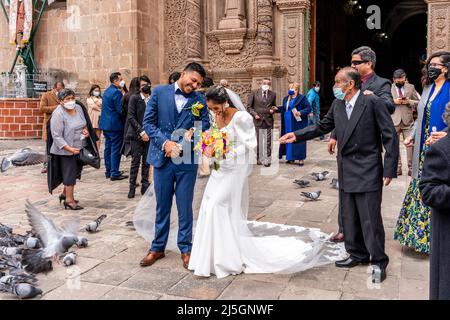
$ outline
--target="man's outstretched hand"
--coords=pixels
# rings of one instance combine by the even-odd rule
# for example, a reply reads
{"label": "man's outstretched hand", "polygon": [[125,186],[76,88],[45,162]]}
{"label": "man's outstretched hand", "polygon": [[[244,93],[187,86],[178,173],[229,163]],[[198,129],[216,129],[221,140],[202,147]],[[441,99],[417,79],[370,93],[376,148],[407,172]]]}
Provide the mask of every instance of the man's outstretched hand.
{"label": "man's outstretched hand", "polygon": [[291,144],[296,142],[297,140],[296,135],[293,133],[288,133],[279,139],[280,144]]}

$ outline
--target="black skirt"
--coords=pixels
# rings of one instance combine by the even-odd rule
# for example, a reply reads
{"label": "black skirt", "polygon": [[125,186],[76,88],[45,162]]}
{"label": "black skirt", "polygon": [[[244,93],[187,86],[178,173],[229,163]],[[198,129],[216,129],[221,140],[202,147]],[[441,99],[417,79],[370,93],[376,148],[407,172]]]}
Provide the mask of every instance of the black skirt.
{"label": "black skirt", "polygon": [[57,160],[59,162],[60,170],[62,178],[62,182],[64,186],[76,186],[76,179],[81,180],[81,174],[83,165],[76,154],[72,156],[54,156]]}

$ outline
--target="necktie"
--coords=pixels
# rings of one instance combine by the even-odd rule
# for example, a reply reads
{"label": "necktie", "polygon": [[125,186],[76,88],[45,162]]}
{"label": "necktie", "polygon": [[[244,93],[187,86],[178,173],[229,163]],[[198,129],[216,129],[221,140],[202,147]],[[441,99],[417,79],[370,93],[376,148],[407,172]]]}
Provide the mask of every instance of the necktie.
{"label": "necktie", "polygon": [[402,90],[402,89],[399,88],[398,90],[399,92],[399,97],[402,98],[404,97]]}
{"label": "necktie", "polygon": [[263,94],[263,98],[265,102],[267,99],[267,92],[264,91]]}

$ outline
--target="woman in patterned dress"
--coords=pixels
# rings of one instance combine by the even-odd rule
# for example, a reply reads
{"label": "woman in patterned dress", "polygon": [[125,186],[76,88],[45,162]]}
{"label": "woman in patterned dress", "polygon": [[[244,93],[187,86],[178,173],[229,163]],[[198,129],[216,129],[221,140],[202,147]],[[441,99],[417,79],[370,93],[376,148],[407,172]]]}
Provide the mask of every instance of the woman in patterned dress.
{"label": "woman in patterned dress", "polygon": [[419,182],[422,175],[422,171],[426,152],[435,141],[446,136],[447,132],[441,132],[448,127],[441,116],[444,114],[446,104],[450,101],[450,52],[437,52],[429,58],[423,71],[424,75],[423,79],[424,89],[421,101],[418,107],[418,118],[414,126],[413,134],[405,141],[405,145],[410,146],[414,145],[413,168],[413,173],[412,180],[406,194],[400,214],[397,222],[397,226],[394,238],[403,245],[411,248],[418,252],[429,254],[430,250],[430,208],[423,204],[419,188]]}

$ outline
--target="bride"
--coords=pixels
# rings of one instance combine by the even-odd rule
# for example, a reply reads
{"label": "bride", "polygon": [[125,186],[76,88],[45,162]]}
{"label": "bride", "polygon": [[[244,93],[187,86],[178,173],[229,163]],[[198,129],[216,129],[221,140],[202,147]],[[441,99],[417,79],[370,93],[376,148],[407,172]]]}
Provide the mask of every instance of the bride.
{"label": "bride", "polygon": [[[328,236],[315,229],[248,221],[248,177],[251,173],[254,153],[257,146],[256,133],[252,116],[245,109],[238,95],[223,87],[218,86],[210,88],[206,95],[208,108],[214,114],[215,123],[220,130],[226,132],[231,145],[231,151],[226,154],[226,159],[220,161],[219,170],[213,171],[204,191],[195,232],[189,267],[197,276],[208,277],[213,274],[220,278],[243,273],[288,273],[299,272],[313,267],[330,263],[342,259],[345,254],[342,247],[331,243]],[[207,157],[212,158],[212,150],[207,148],[203,154]]]}

